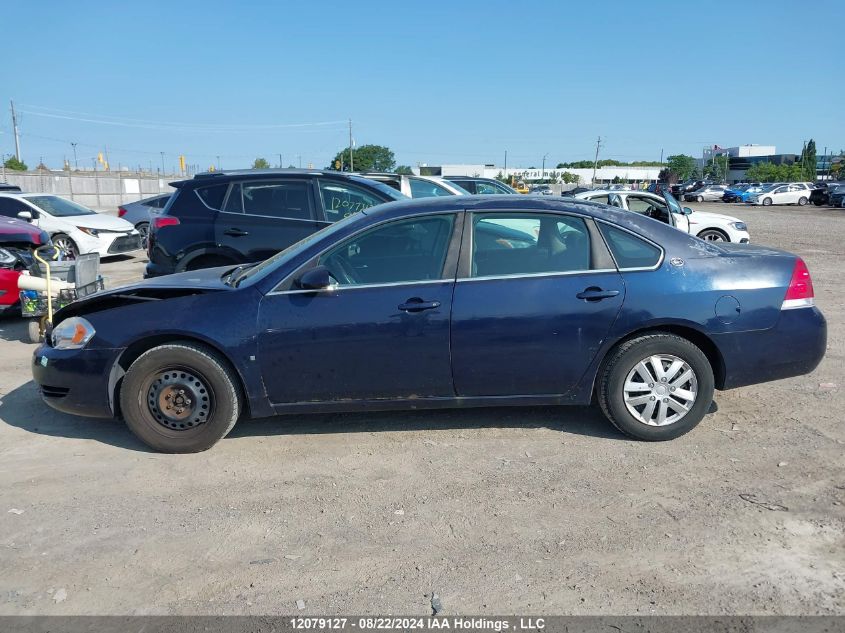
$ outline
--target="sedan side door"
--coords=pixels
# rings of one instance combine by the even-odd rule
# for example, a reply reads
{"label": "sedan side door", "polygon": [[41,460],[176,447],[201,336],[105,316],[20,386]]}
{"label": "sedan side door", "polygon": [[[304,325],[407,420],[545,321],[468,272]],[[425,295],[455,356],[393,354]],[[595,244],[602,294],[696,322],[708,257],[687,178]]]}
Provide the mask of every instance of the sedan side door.
{"label": "sedan side door", "polygon": [[[463,397],[553,395],[565,394],[577,385],[607,335],[623,303],[625,286],[592,220],[581,216],[539,212],[497,211],[468,214],[465,224],[460,266],[452,307],[452,368],[457,396]],[[508,237],[490,239],[497,231]],[[514,238],[514,232],[521,233],[521,241]]]}
{"label": "sedan side door", "polygon": [[323,252],[293,274],[293,280],[321,265],[336,283],[320,290],[310,290],[295,286],[268,293],[261,301],[258,320],[258,359],[269,398],[275,404],[326,402],[345,400],[384,400],[429,397],[450,397],[454,396],[450,360],[450,319],[454,281],[462,223],[457,220],[461,213],[451,212],[388,221],[347,238]]}

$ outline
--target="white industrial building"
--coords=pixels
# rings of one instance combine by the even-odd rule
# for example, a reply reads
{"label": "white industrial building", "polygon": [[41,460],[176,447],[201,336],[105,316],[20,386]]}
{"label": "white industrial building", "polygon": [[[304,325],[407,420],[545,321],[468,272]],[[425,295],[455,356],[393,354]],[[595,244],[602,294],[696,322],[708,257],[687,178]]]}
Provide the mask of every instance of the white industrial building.
{"label": "white industrial building", "polygon": [[[559,180],[564,172],[576,175],[579,179],[579,184],[589,184],[593,178],[593,169],[557,168],[548,168],[544,170],[537,168],[510,167],[506,169],[490,164],[457,164],[432,166],[423,164],[412,169],[416,175],[453,176],[471,176],[493,178],[500,176],[528,182],[540,181],[551,178],[555,178]],[[597,183],[609,183],[620,179],[630,183],[638,183],[656,181],[661,167],[620,166],[622,167],[599,167],[595,172],[595,178]]]}

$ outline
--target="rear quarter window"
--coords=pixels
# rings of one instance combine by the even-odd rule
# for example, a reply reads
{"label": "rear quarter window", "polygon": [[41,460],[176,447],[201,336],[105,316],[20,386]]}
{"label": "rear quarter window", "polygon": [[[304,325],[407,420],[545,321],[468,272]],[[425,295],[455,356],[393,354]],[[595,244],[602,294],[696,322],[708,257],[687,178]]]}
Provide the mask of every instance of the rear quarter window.
{"label": "rear quarter window", "polygon": [[209,186],[197,188],[195,191],[198,197],[210,208],[216,210],[221,210],[229,184],[218,184]]}
{"label": "rear quarter window", "polygon": [[600,229],[611,251],[619,269],[653,268],[659,263],[662,253],[660,248],[628,232],[599,221]]}

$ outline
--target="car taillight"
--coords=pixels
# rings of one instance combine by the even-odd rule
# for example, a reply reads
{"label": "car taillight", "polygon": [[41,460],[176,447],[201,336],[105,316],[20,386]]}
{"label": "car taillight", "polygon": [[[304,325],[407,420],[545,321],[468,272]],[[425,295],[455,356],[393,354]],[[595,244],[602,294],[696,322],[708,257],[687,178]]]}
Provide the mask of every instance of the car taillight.
{"label": "car taillight", "polygon": [[806,307],[810,307],[814,305],[814,291],[811,277],[808,269],[802,258],[797,258],[793,270],[792,276],[782,305],[782,309],[790,309]]}
{"label": "car taillight", "polygon": [[178,218],[171,216],[158,216],[153,219],[153,227],[157,230],[167,226],[177,225],[180,224],[180,220]]}
{"label": "car taillight", "polygon": [[118,217],[124,217],[127,212],[127,211],[124,207],[120,206],[118,208]]}

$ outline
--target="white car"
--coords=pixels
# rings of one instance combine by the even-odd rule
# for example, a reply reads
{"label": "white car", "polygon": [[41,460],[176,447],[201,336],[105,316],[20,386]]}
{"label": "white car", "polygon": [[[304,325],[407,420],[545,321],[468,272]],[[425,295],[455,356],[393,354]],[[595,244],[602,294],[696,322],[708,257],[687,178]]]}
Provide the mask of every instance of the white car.
{"label": "white car", "polygon": [[749,204],[768,206],[775,204],[779,205],[796,204],[800,206],[808,205],[811,189],[806,183],[789,183],[766,189],[755,194],[744,201]]}
{"label": "white car", "polygon": [[97,212],[62,197],[50,194],[24,193],[0,193],[0,216],[15,217],[27,220],[51,235],[54,245],[71,259],[81,254],[96,253],[103,257],[139,250],[141,246],[141,239],[139,233],[129,222],[114,216]]}
{"label": "white car", "polygon": [[385,173],[362,173],[362,177],[382,182],[396,189],[408,197],[417,198],[457,195],[472,195],[469,191],[441,177],[427,176],[405,175]]}
{"label": "white car", "polygon": [[653,193],[637,191],[587,191],[574,195],[576,199],[589,200],[606,204],[651,217],[672,225],[678,229],[708,241],[724,241],[738,243],[748,243],[750,239],[746,224],[737,218],[715,213],[691,210],[687,207],[683,207],[671,196],[664,197]]}

